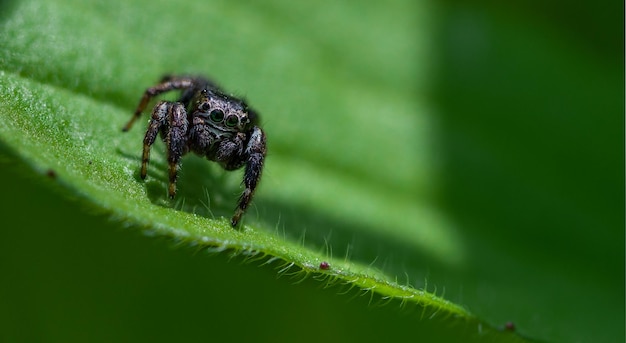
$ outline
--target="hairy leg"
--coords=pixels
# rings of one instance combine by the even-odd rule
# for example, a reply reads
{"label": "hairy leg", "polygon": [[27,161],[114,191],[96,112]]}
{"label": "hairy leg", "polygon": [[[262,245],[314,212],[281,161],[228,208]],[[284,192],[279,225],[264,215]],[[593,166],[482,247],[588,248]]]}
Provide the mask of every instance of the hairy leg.
{"label": "hairy leg", "polygon": [[182,90],[190,88],[194,88],[198,79],[193,77],[165,77],[161,83],[147,89],[144,93],[135,111],[133,116],[122,129],[124,131],[128,131],[139,117],[152,98],[153,98],[163,93],[173,90]]}
{"label": "hairy leg", "polygon": [[247,158],[243,182],[245,188],[239,199],[238,205],[231,220],[231,224],[233,227],[237,226],[241,217],[245,212],[249,204],[253,197],[254,192],[261,177],[266,151],[266,139],[265,135],[261,129],[257,127],[254,127],[244,153]]}
{"label": "hairy leg", "polygon": [[169,180],[168,193],[170,198],[174,198],[176,191],[176,184],[178,169],[180,165],[180,160],[183,155],[187,153],[187,135],[188,123],[186,111],[183,105],[178,102],[169,102],[167,109],[168,130],[165,137],[165,141],[167,148],[167,156],[169,171]]}
{"label": "hairy leg", "polygon": [[142,159],[141,172],[141,178],[145,180],[147,173],[147,166],[149,161],[150,155],[150,150],[152,145],[155,141],[157,135],[162,128],[167,125],[168,102],[162,101],[156,105],[152,113],[150,122],[144,138]]}

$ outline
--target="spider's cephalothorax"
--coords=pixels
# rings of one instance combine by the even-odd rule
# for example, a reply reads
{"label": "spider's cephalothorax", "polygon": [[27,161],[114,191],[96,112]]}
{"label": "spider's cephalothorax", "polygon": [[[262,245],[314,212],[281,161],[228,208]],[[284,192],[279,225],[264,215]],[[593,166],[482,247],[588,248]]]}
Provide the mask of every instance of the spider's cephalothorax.
{"label": "spider's cephalothorax", "polygon": [[169,170],[169,195],[172,199],[176,193],[176,180],[181,157],[190,151],[218,163],[227,170],[235,170],[245,165],[243,184],[245,188],[239,199],[238,205],[231,220],[232,226],[236,226],[251,201],[262,172],[266,151],[266,137],[260,127],[258,114],[242,100],[225,93],[214,83],[202,77],[178,76],[166,76],[156,85],[146,90],[131,120],[124,126],[123,131],[127,131],[139,117],[151,99],[165,92],[173,90],[181,90],[181,95],[177,102],[161,101],[154,107],[144,140],[141,170],[141,178],[145,180],[151,147],[159,133],[166,145]]}

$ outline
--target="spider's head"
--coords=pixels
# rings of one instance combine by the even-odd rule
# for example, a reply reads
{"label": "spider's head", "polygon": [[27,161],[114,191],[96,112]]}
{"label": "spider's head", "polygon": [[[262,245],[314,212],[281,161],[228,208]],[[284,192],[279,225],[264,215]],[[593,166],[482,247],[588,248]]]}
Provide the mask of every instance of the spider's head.
{"label": "spider's head", "polygon": [[219,131],[232,133],[246,131],[251,127],[256,124],[258,117],[257,113],[253,110],[243,101],[233,96],[222,93],[218,91],[203,89],[197,99],[196,104],[195,116],[202,118],[205,124]]}

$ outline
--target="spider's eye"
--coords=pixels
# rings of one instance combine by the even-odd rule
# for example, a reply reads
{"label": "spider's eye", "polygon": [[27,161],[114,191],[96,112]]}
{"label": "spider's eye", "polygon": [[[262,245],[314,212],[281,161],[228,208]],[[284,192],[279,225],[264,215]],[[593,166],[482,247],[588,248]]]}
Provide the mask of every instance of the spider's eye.
{"label": "spider's eye", "polygon": [[210,108],[210,104],[207,102],[204,102],[200,103],[200,104],[198,108],[202,111],[206,111]]}
{"label": "spider's eye", "polygon": [[226,118],[226,125],[229,127],[233,127],[237,125],[239,121],[236,115],[231,115]]}
{"label": "spider's eye", "polygon": [[209,115],[211,120],[215,122],[221,122],[224,118],[224,113],[222,110],[218,109],[212,109]]}

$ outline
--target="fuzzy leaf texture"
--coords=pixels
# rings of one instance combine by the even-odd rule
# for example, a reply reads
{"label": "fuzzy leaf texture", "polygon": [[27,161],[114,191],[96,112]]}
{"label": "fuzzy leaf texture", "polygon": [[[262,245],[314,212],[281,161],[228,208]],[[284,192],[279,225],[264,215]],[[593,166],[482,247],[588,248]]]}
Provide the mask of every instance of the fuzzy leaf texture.
{"label": "fuzzy leaf texture", "polygon": [[[623,334],[623,166],[618,164],[620,140],[620,67],[610,43],[593,56],[578,53],[588,41],[557,38],[565,32],[548,25],[529,28],[518,14],[499,9],[402,1],[392,4],[330,2],[303,4],[277,0],[261,3],[189,0],[158,4],[146,1],[28,1],[2,3],[0,42],[0,136],[4,193],[1,247],[6,280],[2,285],[0,341],[162,341],[203,339],[273,341],[397,341],[522,342],[534,340],[611,342]],[[242,171],[228,172],[197,156],[184,156],[176,200],[167,199],[167,165],[162,142],[155,143],[146,181],[139,178],[140,156],[148,113],[127,133],[120,132],[145,89],[165,74],[205,74],[258,109],[268,138],[268,155],[261,185],[239,231],[228,226],[241,186]],[[592,121],[587,116],[600,102],[605,110]]]}

